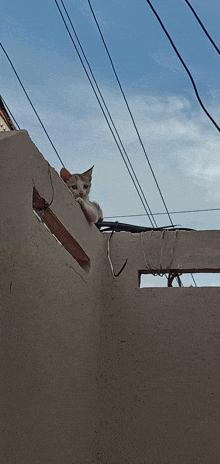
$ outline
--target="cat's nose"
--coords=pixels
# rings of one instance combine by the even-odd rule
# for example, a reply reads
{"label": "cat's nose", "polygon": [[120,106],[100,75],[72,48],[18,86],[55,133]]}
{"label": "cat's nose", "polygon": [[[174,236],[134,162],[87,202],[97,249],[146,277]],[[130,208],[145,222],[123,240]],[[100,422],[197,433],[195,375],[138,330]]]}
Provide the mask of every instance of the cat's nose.
{"label": "cat's nose", "polygon": [[83,192],[80,192],[79,195],[82,199],[83,196]]}

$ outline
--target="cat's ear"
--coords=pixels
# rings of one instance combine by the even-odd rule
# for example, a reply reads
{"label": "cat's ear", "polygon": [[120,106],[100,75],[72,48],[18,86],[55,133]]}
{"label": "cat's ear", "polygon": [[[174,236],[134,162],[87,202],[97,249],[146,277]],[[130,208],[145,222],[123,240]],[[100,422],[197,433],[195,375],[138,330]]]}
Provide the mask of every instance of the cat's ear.
{"label": "cat's ear", "polygon": [[94,166],[94,164],[90,169],[83,173],[82,175],[85,176],[91,181],[92,177],[92,173]]}
{"label": "cat's ear", "polygon": [[71,175],[67,169],[66,168],[62,168],[60,172],[60,175],[62,179],[63,179],[65,183],[68,181],[71,176]]}

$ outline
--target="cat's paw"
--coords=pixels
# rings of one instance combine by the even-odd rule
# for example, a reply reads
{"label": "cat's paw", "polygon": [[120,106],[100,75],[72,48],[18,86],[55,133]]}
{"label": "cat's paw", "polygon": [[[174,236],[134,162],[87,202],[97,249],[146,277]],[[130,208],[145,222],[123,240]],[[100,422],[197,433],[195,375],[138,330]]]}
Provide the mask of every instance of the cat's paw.
{"label": "cat's paw", "polygon": [[85,206],[85,204],[84,200],[80,197],[76,198],[76,200],[81,206]]}

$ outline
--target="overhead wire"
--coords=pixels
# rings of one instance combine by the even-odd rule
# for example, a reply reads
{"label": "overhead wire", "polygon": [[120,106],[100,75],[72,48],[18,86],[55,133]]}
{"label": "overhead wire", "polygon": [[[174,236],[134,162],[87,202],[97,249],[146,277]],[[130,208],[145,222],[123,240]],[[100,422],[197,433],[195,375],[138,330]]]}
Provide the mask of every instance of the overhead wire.
{"label": "overhead wire", "polygon": [[[104,45],[114,72],[117,81],[121,91],[124,99],[131,118],[140,142],[146,158],[151,171],[153,176],[159,192],[165,208],[167,214],[174,229],[174,225],[169,212],[166,205],[163,195],[158,183],[154,172],[142,141],[133,116],[131,111],[126,97],[122,87],[116,71],[111,57],[107,46],[102,33],[96,17],[93,8],[92,8],[90,0],[88,0],[89,5],[95,21],[97,26]],[[196,283],[194,278],[193,275],[191,275],[195,285],[196,287]]]}
{"label": "overhead wire", "polygon": [[120,89],[126,105],[129,113],[136,132],[140,143],[152,174],[158,190],[163,203],[165,209],[171,223],[173,227],[174,225],[164,199],[164,197],[161,190],[157,180],[153,169],[143,143],[139,132],[134,118],[126,97],[121,84],[108,48],[103,35],[97,19],[91,4],[90,0],[88,0],[88,3],[94,19],[98,29],[100,35],[104,46],[105,48],[112,67],[114,73]]}
{"label": "overhead wire", "polygon": [[[220,127],[212,117],[205,107],[200,97],[194,80],[188,68],[177,49],[170,35],[164,25],[161,19],[150,1],[151,0],[146,0],[151,9],[159,22],[161,26],[172,46],[174,50],[185,69],[191,81],[197,98],[201,107],[205,113],[220,133]],[[197,19],[199,20],[200,24],[207,35],[218,52],[219,54],[219,51],[215,45],[211,38],[196,15]],[[194,282],[195,286],[197,286],[193,275],[191,274],[192,278]],[[187,4],[191,7],[191,6],[187,0],[185,0]],[[192,8],[190,9],[194,12]]]}
{"label": "overhead wire", "polygon": [[[109,111],[106,104],[92,70],[79,39],[70,17],[63,1],[64,0],[60,0],[71,26],[79,46],[84,59],[87,65],[93,80],[93,83],[87,70],[79,51],[67,24],[63,14],[57,0],[55,0],[56,5],[60,14],[67,31],[76,51],[91,86],[99,104],[106,121],[110,130],[119,150],[133,183],[148,217],[151,223],[152,227],[157,226],[151,210],[145,195],[136,175],[125,148]],[[112,126],[109,124],[108,116],[111,122]],[[118,139],[118,141],[115,135],[116,132]],[[102,103],[105,107],[103,109]],[[140,192],[137,187],[138,184]],[[150,213],[148,212],[147,208],[149,209]],[[112,128],[113,126],[115,133]],[[122,152],[123,149],[124,155]],[[133,176],[131,173],[132,170]],[[137,184],[136,186],[135,180]]]}
{"label": "overhead wire", "polygon": [[193,13],[203,30],[210,41],[216,50],[218,54],[220,54],[220,50],[219,49],[213,40],[208,32],[204,26],[202,22],[198,16],[194,9],[188,0],[185,0],[185,1]]}
{"label": "overhead wire", "polygon": [[[64,17],[60,8],[58,4],[57,0],[55,0],[58,9],[65,26],[72,42],[79,57],[90,83],[98,101],[101,108],[104,116],[106,120],[114,138],[124,161],[125,161],[120,148],[107,118],[103,108],[96,92],[89,76],[82,59],[74,41],[71,33],[70,32]],[[61,2],[63,6],[71,25],[73,29],[75,35],[76,35],[75,30],[75,28],[73,27],[71,19],[70,19],[66,9],[64,5],[63,0],[61,0]],[[83,50],[82,49],[81,44],[80,47],[83,54],[85,60],[85,55]],[[129,170],[126,161],[125,163],[128,170]],[[151,222],[151,219],[148,212],[146,213],[148,214],[150,220]],[[78,35],[77,37],[77,41],[79,42]],[[93,78],[97,86],[96,80]],[[88,66],[88,62],[86,58],[86,60]],[[101,95],[101,99],[103,100],[103,98]],[[156,221],[154,220],[154,221],[156,225]],[[93,72],[91,75],[93,76]],[[143,202],[141,198],[142,204]],[[90,70],[90,65],[89,68]]]}
{"label": "overhead wire", "polygon": [[220,50],[217,46],[212,38],[205,27],[197,14],[195,10],[192,6],[188,0],[185,0],[186,3],[189,7],[199,23],[206,35],[216,50],[219,55],[220,55]]}
{"label": "overhead wire", "polygon": [[[163,196],[155,175],[144,146],[139,132],[129,105],[119,79],[115,68],[112,59],[105,41],[98,22],[91,4],[90,0],[88,0],[89,5],[95,21],[97,26],[104,45],[110,61],[113,70],[120,89],[122,94],[128,110],[134,126],[143,150],[149,166],[156,184],[159,192],[167,214],[174,229],[174,225],[171,218],[170,214],[168,210]],[[194,282],[196,286],[196,282],[194,281]]]}
{"label": "overhead wire", "polygon": [[[220,211],[220,208],[210,208],[208,209],[189,210],[181,211],[171,211],[170,214],[178,214],[195,213],[205,212],[216,211]],[[104,217],[107,219],[117,218],[130,217],[138,217],[145,216],[145,214],[133,214],[129,215],[125,215],[109,216]],[[158,215],[166,215],[166,212],[157,212],[152,214],[155,216]]]}
{"label": "overhead wire", "polygon": [[153,6],[150,0],[146,0],[146,1],[150,7],[157,19],[166,35],[178,57],[186,71],[191,81],[197,98],[201,107],[211,121],[220,133],[220,128],[219,126],[213,118],[205,107],[200,97],[194,80],[188,68],[180,54],[177,49],[170,35],[164,25],[160,17]]}
{"label": "overhead wire", "polygon": [[[111,64],[114,73],[120,89],[128,110],[135,129],[140,143],[144,152],[147,161],[154,179],[160,195],[167,214],[171,223],[174,229],[174,225],[169,212],[162,193],[157,180],[153,169],[143,143],[132,113],[126,97],[121,84],[110,54],[103,35],[97,19],[91,4],[90,0],[88,0],[88,3],[91,11],[99,32],[105,48]],[[193,274],[191,274],[191,276],[194,282],[195,286],[197,286]]]}
{"label": "overhead wire", "polygon": [[[122,154],[117,141],[110,126],[103,109],[100,103],[100,101],[88,75],[81,57],[74,42],[71,34],[65,20],[60,8],[57,2],[57,0],[55,0],[55,2],[57,6],[70,37],[76,50],[87,76],[88,77],[94,92],[98,100],[106,120],[108,124],[114,138],[117,144],[121,154]],[[163,202],[171,223],[173,227],[174,227],[173,223],[166,205],[161,191],[150,163],[149,159],[146,153],[144,146],[143,147],[145,154],[146,158],[150,167]],[[115,73],[115,69],[109,53],[102,34],[98,24],[89,0],[88,0],[89,4],[98,28],[99,28],[104,44],[114,71]],[[63,6],[71,25],[74,31],[74,28],[71,21],[64,4],[62,0],[61,1],[61,2]],[[128,104],[126,99],[126,103],[135,126],[136,128],[136,125],[131,112]],[[116,77],[117,79],[123,95],[126,98],[124,94],[123,90],[119,81],[116,72]],[[193,275],[192,275],[195,285],[196,285],[195,279],[194,279]],[[138,134],[140,138],[140,135],[137,129],[137,134]],[[150,219],[149,213],[147,212],[149,219]],[[125,163],[128,170],[129,170],[127,164]],[[139,138],[140,141],[143,146],[141,139]]]}
{"label": "overhead wire", "polygon": [[30,98],[27,93],[23,84],[12,62],[2,44],[1,42],[0,45],[13,70],[24,92],[26,96],[40,123],[45,133],[53,148],[63,167],[64,167],[64,164],[53,143],[44,125],[35,108]]}
{"label": "overhead wire", "polygon": [[20,127],[16,120],[12,114],[10,110],[2,96],[1,95],[1,99],[4,105],[7,110],[8,113],[11,117],[13,121],[14,121],[20,131]]}
{"label": "overhead wire", "polygon": [[[130,160],[125,148],[123,144],[112,117],[108,109],[106,104],[99,87],[96,79],[89,63],[82,46],[80,42],[77,34],[70,17],[66,8],[64,4],[63,0],[60,0],[67,16],[75,36],[79,45],[84,58],[86,62],[94,82],[108,115],[120,143],[122,149],[125,155],[139,188],[148,209],[149,209],[150,213],[149,214],[147,210],[147,214],[151,215],[153,220],[155,224],[155,226],[157,226],[152,214],[152,212],[148,203],[145,195],[136,175],[136,174]],[[135,187],[137,191],[138,192],[137,188]]]}

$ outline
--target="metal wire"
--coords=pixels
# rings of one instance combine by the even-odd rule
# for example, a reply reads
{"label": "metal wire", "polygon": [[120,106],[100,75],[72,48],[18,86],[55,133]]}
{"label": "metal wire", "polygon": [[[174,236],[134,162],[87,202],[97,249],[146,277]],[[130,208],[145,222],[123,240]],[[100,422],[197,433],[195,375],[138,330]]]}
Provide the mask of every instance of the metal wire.
{"label": "metal wire", "polygon": [[185,0],[185,1],[193,13],[203,30],[210,41],[216,50],[219,55],[220,55],[220,51],[219,49],[212,38],[211,37],[207,30],[198,16],[195,10],[192,6],[188,0]]}
{"label": "metal wire", "polygon": [[[77,40],[84,58],[86,62],[92,77],[95,85],[95,88],[78,49],[72,35],[66,22],[57,0],[55,0],[56,5],[69,35],[72,42],[82,65],[88,79],[95,95],[105,118],[109,128],[116,143],[133,183],[141,201],[150,221],[152,226],[156,226],[156,222],[154,218],[149,205],[139,182],[129,158],[114,123],[106,104],[100,90],[96,80],[82,47],[66,8],[64,4],[63,0],[61,2],[63,6],[69,20],[72,28]],[[109,122],[108,116],[115,131],[114,132]],[[119,140],[116,139],[115,133],[116,133]],[[136,182],[137,182],[140,192],[137,187]],[[103,102],[105,109],[105,111],[102,105]],[[134,173],[132,177],[131,171]],[[125,155],[122,154],[122,149]],[[149,209],[150,213],[148,212],[147,208]],[[130,169],[128,166],[129,163]]]}
{"label": "metal wire", "polygon": [[173,225],[173,223],[169,212],[164,199],[162,192],[160,188],[154,172],[147,154],[135,121],[129,105],[121,84],[115,68],[112,59],[105,41],[103,35],[91,4],[90,0],[88,0],[88,3],[90,8],[96,24],[102,40],[108,56],[114,73],[120,89],[128,110],[133,124],[138,137],[140,143],[147,161],[155,182],[160,195],[167,214],[172,225]]}
{"label": "metal wire", "polygon": [[53,148],[63,167],[65,167],[63,162],[56,149],[47,131],[34,106],[28,95],[22,82],[18,75],[12,62],[2,44],[1,42],[0,45],[11,66],[22,88],[28,100],[38,119],[43,129]]}
{"label": "metal wire", "polygon": [[158,14],[154,8],[150,0],[146,0],[161,26],[172,46],[174,50],[185,69],[191,81],[197,98],[201,107],[211,121],[220,133],[220,127],[212,117],[205,107],[199,95],[196,85],[192,76],[189,70],[181,56],[177,49],[175,45]]}

